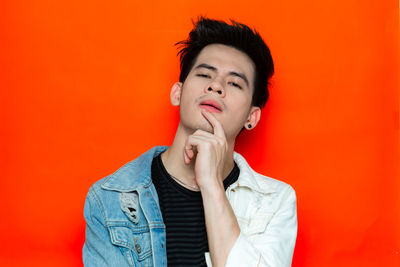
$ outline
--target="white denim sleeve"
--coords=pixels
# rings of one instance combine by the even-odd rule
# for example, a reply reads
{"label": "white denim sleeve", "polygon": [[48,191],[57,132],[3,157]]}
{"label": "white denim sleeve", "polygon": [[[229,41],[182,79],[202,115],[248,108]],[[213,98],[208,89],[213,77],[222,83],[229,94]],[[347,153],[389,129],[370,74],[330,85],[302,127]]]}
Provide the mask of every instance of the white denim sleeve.
{"label": "white denim sleeve", "polygon": [[281,204],[274,214],[263,232],[251,236],[251,238],[247,236],[241,231],[240,235],[229,253],[226,263],[226,267],[253,266],[284,267],[291,265],[296,240],[297,228],[296,196],[294,191],[289,185],[288,188],[282,196]]}

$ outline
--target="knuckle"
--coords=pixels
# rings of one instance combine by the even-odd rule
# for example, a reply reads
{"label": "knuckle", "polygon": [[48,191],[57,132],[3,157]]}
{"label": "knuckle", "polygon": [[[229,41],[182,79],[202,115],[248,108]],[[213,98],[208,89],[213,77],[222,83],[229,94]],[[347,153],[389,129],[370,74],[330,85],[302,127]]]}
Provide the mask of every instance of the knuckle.
{"label": "knuckle", "polygon": [[198,129],[192,134],[195,135],[204,135],[206,132],[204,130]]}

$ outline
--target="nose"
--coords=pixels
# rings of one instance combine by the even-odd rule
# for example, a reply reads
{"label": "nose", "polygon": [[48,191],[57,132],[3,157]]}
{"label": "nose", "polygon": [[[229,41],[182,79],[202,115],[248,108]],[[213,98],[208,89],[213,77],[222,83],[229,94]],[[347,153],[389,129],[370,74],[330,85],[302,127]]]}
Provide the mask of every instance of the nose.
{"label": "nose", "polygon": [[216,93],[220,96],[223,97],[225,96],[225,92],[224,87],[220,81],[214,80],[209,84],[209,86],[207,88],[207,92],[211,93],[215,92]]}

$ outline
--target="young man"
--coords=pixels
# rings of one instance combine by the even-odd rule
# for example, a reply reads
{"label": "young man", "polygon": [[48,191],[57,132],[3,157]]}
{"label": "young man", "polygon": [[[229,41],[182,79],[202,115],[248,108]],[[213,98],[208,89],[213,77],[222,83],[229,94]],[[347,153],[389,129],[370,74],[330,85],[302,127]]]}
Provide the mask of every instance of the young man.
{"label": "young man", "polygon": [[180,122],[171,147],[155,147],[110,175],[94,184],[90,189],[85,203],[86,239],[83,249],[83,261],[86,266],[216,266],[290,266],[297,233],[296,199],[294,190],[287,184],[259,174],[252,170],[243,157],[234,151],[235,140],[241,131],[254,129],[260,119],[261,110],[268,98],[268,81],[273,73],[273,62],[268,48],[259,35],[243,24],[234,23],[230,25],[220,21],[200,18],[191,32],[188,39],[179,43],[182,47],[180,51],[181,67],[180,81],[173,85],[171,91],[171,103],[180,108]]}

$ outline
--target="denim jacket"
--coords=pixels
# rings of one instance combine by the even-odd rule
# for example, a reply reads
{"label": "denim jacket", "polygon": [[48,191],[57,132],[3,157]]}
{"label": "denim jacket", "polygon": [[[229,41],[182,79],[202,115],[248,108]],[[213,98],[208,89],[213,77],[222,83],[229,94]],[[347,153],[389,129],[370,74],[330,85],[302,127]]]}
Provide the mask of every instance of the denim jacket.
{"label": "denim jacket", "polygon": [[[168,147],[154,147],[135,160],[128,163],[112,174],[95,183],[89,190],[84,207],[84,215],[86,222],[86,239],[83,248],[83,261],[85,266],[153,266],[160,267],[167,266],[166,247],[166,233],[159,205],[157,193],[151,179],[151,166],[153,158],[165,151]],[[234,159],[240,170],[239,179],[226,190],[226,194],[236,216],[241,232],[229,254],[226,263],[227,267],[240,266],[290,266],[295,245],[297,230],[296,197],[293,189],[288,185],[279,181],[259,174],[253,171],[242,156],[235,152]],[[206,253],[207,266],[211,266],[210,256]]]}

